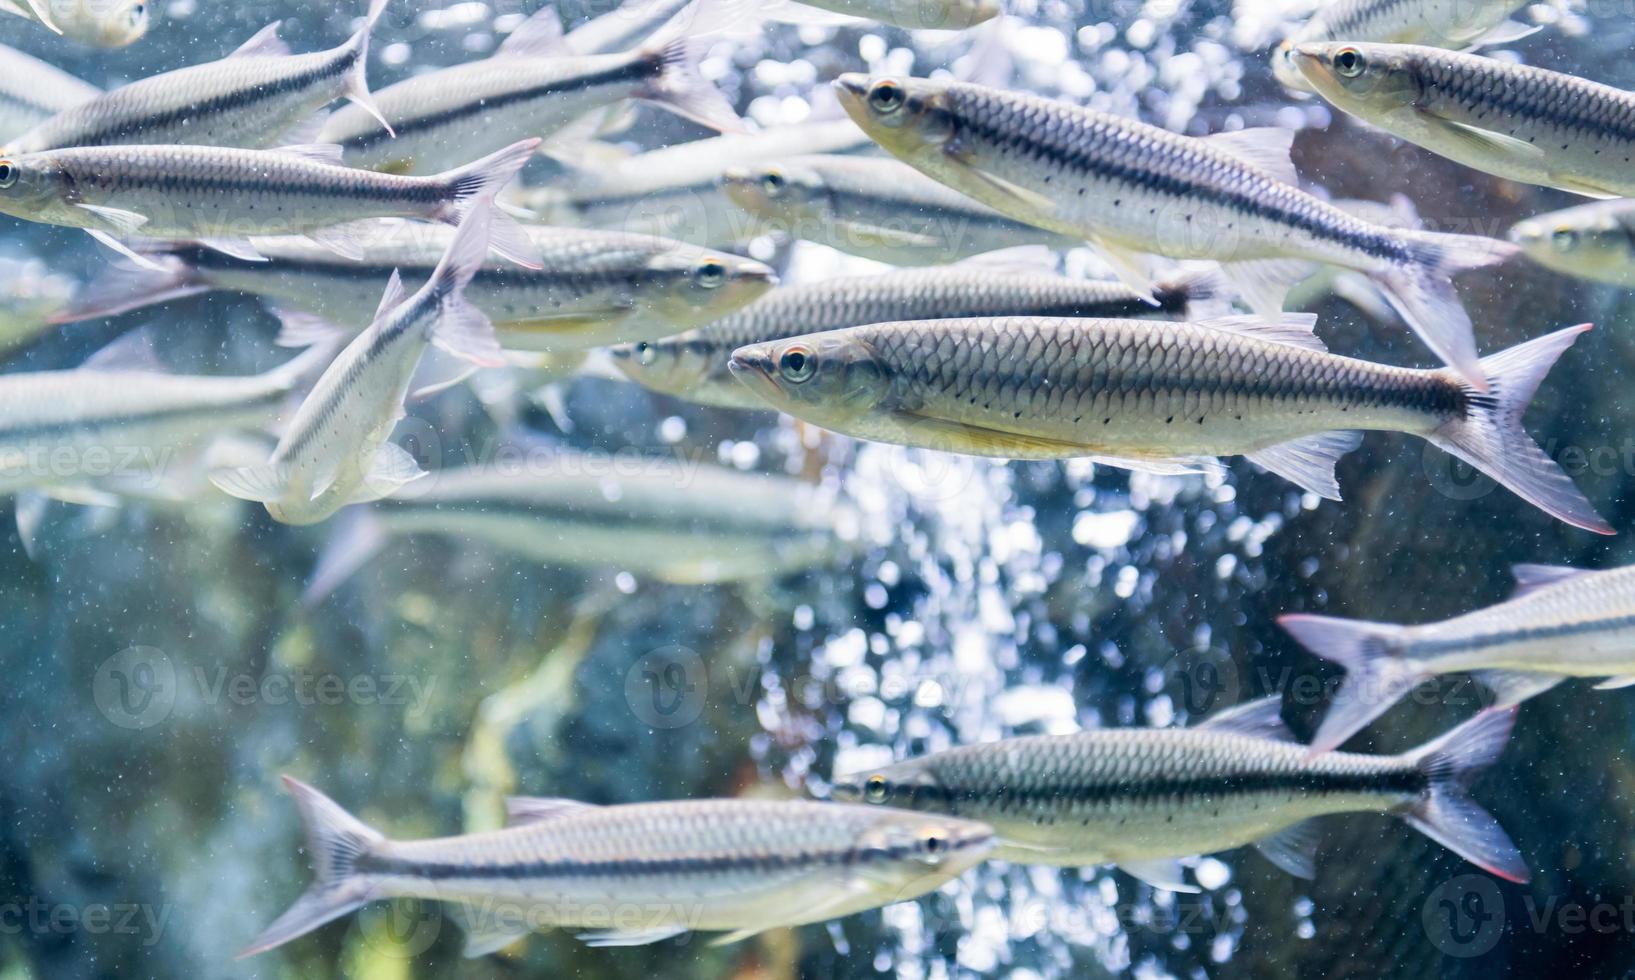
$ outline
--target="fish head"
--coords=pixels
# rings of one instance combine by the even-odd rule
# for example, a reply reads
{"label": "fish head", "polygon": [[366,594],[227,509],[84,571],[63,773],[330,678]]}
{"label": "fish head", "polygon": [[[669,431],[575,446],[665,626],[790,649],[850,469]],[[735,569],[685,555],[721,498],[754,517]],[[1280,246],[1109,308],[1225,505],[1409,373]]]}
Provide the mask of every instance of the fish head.
{"label": "fish head", "polygon": [[853,330],[838,330],[745,346],[734,352],[728,366],[734,376],[774,407],[819,425],[838,430],[874,411],[887,395],[890,385],[889,375],[869,342]]}
{"label": "fish head", "polygon": [[[66,36],[86,44],[106,49],[113,49],[128,46],[144,36],[149,26],[150,0],[79,0],[75,3],[54,5],[53,15]],[[58,12],[57,7],[67,8]]]}
{"label": "fish head", "polygon": [[919,760],[909,760],[888,766],[867,770],[837,778],[832,783],[830,794],[836,801],[855,802],[906,810],[935,811],[945,809],[945,794],[935,775]]}
{"label": "fish head", "polygon": [[1314,90],[1299,68],[1295,56],[1295,42],[1291,39],[1285,39],[1271,54],[1271,65],[1274,75],[1283,86],[1291,91],[1308,97]]}
{"label": "fish head", "polygon": [[985,823],[932,814],[881,813],[881,819],[860,832],[853,845],[853,871],[879,893],[901,900],[919,895],[962,873],[986,858],[996,842],[993,828]]}
{"label": "fish head", "polygon": [[54,163],[48,154],[28,154],[13,156],[0,156],[0,211],[20,217],[27,218],[44,214],[56,204],[69,198],[72,190],[71,183],[64,171]]}
{"label": "fish head", "polygon": [[657,318],[675,323],[682,329],[711,321],[736,310],[762,295],[776,284],[778,278],[770,267],[755,260],[727,253],[691,247],[681,247],[657,254],[648,261],[646,271],[656,286],[650,309]]}
{"label": "fish head", "polygon": [[1628,270],[1635,259],[1635,237],[1614,216],[1607,214],[1596,204],[1520,221],[1509,230],[1507,237],[1535,261],[1549,268],[1610,281],[1619,281],[1628,277]]}
{"label": "fish head", "polygon": [[950,82],[932,79],[891,76],[870,77],[859,73],[845,73],[834,82],[839,101],[847,113],[870,137],[893,154],[906,159],[941,150],[957,135],[956,116],[951,110]]}
{"label": "fish head", "polygon": [[700,386],[713,371],[716,363],[711,346],[694,331],[663,339],[617,345],[608,349],[615,366],[631,380],[651,390],[681,397]]}
{"label": "fish head", "polygon": [[821,221],[826,213],[827,190],[821,174],[816,168],[795,159],[728,168],[722,176],[722,190],[731,201],[746,212],[772,224],[776,229],[798,236],[799,229],[807,223]]}
{"label": "fish head", "polygon": [[1385,108],[1410,104],[1417,98],[1421,89],[1418,72],[1410,46],[1351,42],[1307,42],[1296,45],[1291,54],[1292,60],[1311,87],[1332,102],[1343,107],[1349,105]]}

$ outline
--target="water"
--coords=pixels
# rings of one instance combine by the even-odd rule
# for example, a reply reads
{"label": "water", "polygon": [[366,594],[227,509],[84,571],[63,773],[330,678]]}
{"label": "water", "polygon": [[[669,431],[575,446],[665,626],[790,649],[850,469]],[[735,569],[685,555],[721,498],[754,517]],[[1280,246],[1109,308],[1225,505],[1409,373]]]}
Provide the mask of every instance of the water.
{"label": "water", "polygon": [[[497,827],[506,794],[563,796],[599,803],[824,791],[828,775],[963,743],[1082,727],[1185,724],[1238,701],[1282,690],[1299,733],[1312,729],[1338,672],[1298,649],[1273,620],[1296,609],[1408,623],[1437,620],[1503,599],[1514,561],[1613,567],[1634,558],[1625,540],[1578,533],[1477,481],[1416,439],[1375,433],[1339,467],[1345,503],[1322,502],[1237,460],[1226,477],[1152,477],[1078,463],[991,462],[849,441],[780,419],[698,407],[603,378],[560,384],[561,412],[516,406],[528,428],[562,446],[797,476],[854,509],[840,552],[794,573],[720,585],[680,585],[621,569],[548,564],[445,535],[396,539],[324,602],[303,606],[301,592],[334,525],[292,529],[219,494],[109,508],[50,507],[31,558],[14,532],[0,554],[0,746],[0,977],[217,976],[925,977],[1618,975],[1630,969],[1631,696],[1572,681],[1525,705],[1513,744],[1475,793],[1515,838],[1535,875],[1526,887],[1493,880],[1395,821],[1363,814],[1325,819],[1315,881],[1295,880],[1245,849],[1203,858],[1193,870],[1202,895],[1159,893],[1119,873],[987,865],[923,900],[714,949],[699,937],[628,949],[586,949],[564,932],[543,933],[495,958],[462,960],[458,929],[432,905],[379,903],[267,956],[236,963],[231,956],[307,883],[298,819],[276,776],[294,772],[397,838]],[[1283,95],[1263,54],[1305,11],[1300,5],[1018,2],[1001,34],[917,35],[882,28],[769,27],[762,37],[718,48],[705,67],[747,117],[768,126],[831,110],[825,82],[843,70],[914,72],[956,65],[981,35],[985,81],[1068,98],[1194,133],[1267,123],[1299,127],[1295,158],[1305,182],[1341,197],[1381,200],[1404,190],[1436,226],[1489,234],[1578,199],[1481,175]],[[1621,427],[1635,310],[1626,291],[1565,279],[1520,260],[1461,282],[1484,351],[1583,320],[1598,324],[1551,372],[1527,424],[1617,528],[1635,516],[1635,473]],[[339,43],[356,12],[333,4],[204,5],[172,0],[142,42],[118,52],[89,52],[9,18],[0,38],[104,86],[222,55],[273,18],[297,51]],[[221,293],[50,332],[7,362],[16,372],[71,366],[119,332],[147,329],[174,370],[239,374],[276,364],[275,321],[254,299]],[[521,10],[469,2],[441,8],[399,0],[376,35],[373,86],[486,52]],[[1546,30],[1512,47],[1525,62],[1635,87],[1627,19],[1531,8]],[[410,431],[432,434],[443,466],[480,459],[497,434],[492,415],[464,388],[411,407]],[[1388,363],[1427,364],[1425,351],[1399,326],[1375,326],[1344,302],[1319,296],[1314,306],[1331,349]],[[1467,684],[1389,714],[1360,744],[1388,752],[1419,743],[1468,715],[1482,695]],[[77,232],[2,219],[5,246],[84,279],[111,259]],[[806,277],[867,268],[865,262],[763,239],[753,253]],[[622,139],[643,149],[704,135],[696,127],[647,108]],[[571,25],[608,4],[564,10]]]}

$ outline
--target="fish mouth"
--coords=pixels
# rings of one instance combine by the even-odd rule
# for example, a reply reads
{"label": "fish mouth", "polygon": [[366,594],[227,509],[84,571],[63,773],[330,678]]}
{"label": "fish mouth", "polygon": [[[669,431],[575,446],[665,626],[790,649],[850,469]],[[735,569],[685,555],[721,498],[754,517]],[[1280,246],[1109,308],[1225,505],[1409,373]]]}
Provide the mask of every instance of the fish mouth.
{"label": "fish mouth", "polygon": [[854,106],[861,106],[863,97],[868,89],[869,76],[862,73],[843,73],[831,83],[843,105]]}
{"label": "fish mouth", "polygon": [[732,354],[728,361],[728,367],[731,374],[757,395],[764,398],[768,398],[779,389],[772,377],[772,361],[770,356],[753,349],[739,349]]}

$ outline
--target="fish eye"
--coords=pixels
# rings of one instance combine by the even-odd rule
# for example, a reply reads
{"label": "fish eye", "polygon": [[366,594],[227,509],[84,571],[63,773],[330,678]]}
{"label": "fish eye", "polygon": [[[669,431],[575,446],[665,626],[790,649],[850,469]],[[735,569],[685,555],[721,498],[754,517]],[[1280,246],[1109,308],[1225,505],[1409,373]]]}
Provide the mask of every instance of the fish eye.
{"label": "fish eye", "polygon": [[867,98],[870,106],[876,113],[887,114],[895,112],[904,104],[905,98],[902,86],[896,82],[888,79],[878,82],[869,89]]}
{"label": "fish eye", "polygon": [[883,775],[877,774],[869,777],[864,784],[863,797],[865,801],[874,804],[884,803],[888,796],[889,787],[887,779]]}
{"label": "fish eye", "polygon": [[1362,74],[1365,69],[1366,63],[1363,55],[1356,47],[1345,47],[1336,53],[1333,60],[1337,73],[1346,78],[1355,78]]}
{"label": "fish eye", "polygon": [[[782,354],[779,360],[779,370],[783,378],[790,383],[798,384],[809,380],[815,372],[815,360],[810,350],[798,345],[790,348]],[[875,776],[870,779],[866,792],[873,789],[875,779],[879,780],[882,788],[885,786],[883,777]]]}
{"label": "fish eye", "polygon": [[715,289],[724,283],[727,271],[725,265],[717,259],[709,258],[700,263],[695,270],[695,280],[699,286],[708,289]]}
{"label": "fish eye", "polygon": [[769,197],[776,197],[783,192],[787,185],[787,180],[781,171],[774,169],[766,172],[761,179],[762,190]]}
{"label": "fish eye", "polygon": [[146,6],[142,3],[138,3],[133,5],[130,11],[129,20],[132,26],[140,25],[144,20],[146,16]]}
{"label": "fish eye", "polygon": [[18,169],[10,160],[0,160],[0,188],[8,188],[15,184],[18,178]]}
{"label": "fish eye", "polygon": [[1560,227],[1552,233],[1551,240],[1554,247],[1559,251],[1571,251],[1578,243],[1578,236],[1575,229],[1568,227]]}

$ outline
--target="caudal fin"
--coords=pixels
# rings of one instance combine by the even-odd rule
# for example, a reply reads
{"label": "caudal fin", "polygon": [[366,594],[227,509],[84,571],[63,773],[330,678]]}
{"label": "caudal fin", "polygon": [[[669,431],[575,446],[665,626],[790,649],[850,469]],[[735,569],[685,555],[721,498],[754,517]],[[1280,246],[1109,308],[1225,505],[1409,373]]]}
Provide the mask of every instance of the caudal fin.
{"label": "caudal fin", "polygon": [[331,523],[334,527],[319,555],[302,596],[303,604],[310,607],[318,604],[380,552],[389,538],[383,523],[369,507],[358,506],[344,509]]}
{"label": "caudal fin", "polygon": [[1161,308],[1166,310],[1175,309],[1185,321],[1193,322],[1231,315],[1234,289],[1217,267],[1205,267],[1185,270],[1163,278],[1153,286],[1153,293]]}
{"label": "caudal fin", "polygon": [[[530,137],[469,164],[444,173],[435,178],[446,182],[451,188],[451,197],[433,216],[438,220],[458,226],[480,201],[493,199],[529,161],[542,140]],[[507,259],[528,268],[537,269],[544,267],[540,251],[519,223],[502,212],[496,212],[490,219],[488,247]]]}
{"label": "caudal fin", "polygon": [[1312,653],[1345,667],[1347,673],[1309,747],[1314,754],[1333,750],[1387,710],[1430,674],[1401,655],[1403,626],[1304,614],[1279,616],[1278,623]]}
{"label": "caudal fin", "polygon": [[658,59],[662,66],[660,73],[646,88],[643,97],[701,125],[724,132],[745,132],[745,127],[732,106],[716,87],[699,73],[699,63],[727,29],[742,19],[740,10],[729,0],[698,0],[679,11],[641,50],[648,57]]}
{"label": "caudal fin", "polygon": [[1419,800],[1401,814],[1412,827],[1486,871],[1514,882],[1525,883],[1531,875],[1520,852],[1494,817],[1467,795],[1468,785],[1477,773],[1494,763],[1502,752],[1516,720],[1517,708],[1490,708],[1406,756],[1428,779],[1429,785]]}
{"label": "caudal fin", "polygon": [[1433,444],[1476,468],[1527,501],[1565,522],[1603,535],[1615,533],[1556,462],[1548,457],[1521,426],[1521,418],[1546,373],[1578,336],[1592,328],[1588,323],[1554,332],[1483,359],[1480,363],[1492,389],[1484,393],[1471,387],[1467,396],[1468,412],[1426,436]]}
{"label": "caudal fin", "polygon": [[307,845],[315,876],[312,884],[291,906],[236,956],[243,958],[275,948],[363,905],[371,898],[367,884],[355,874],[354,866],[358,857],[386,839],[381,834],[364,824],[316,789],[286,775],[282,781],[295,800],[307,830]]}
{"label": "caudal fin", "polygon": [[464,291],[485,263],[490,241],[490,233],[498,214],[491,196],[485,196],[467,213],[429,280],[426,289],[435,291],[439,298],[440,310],[432,335],[432,343],[454,355],[483,366],[500,366],[504,364],[503,353],[493,325],[485,314],[466,298]]}
{"label": "caudal fin", "polygon": [[348,47],[354,49],[356,53],[354,64],[347,77],[347,98],[375,118],[391,137],[395,138],[395,130],[380,110],[371,93],[367,80],[367,66],[371,35],[389,0],[371,0],[364,25],[348,42]]}
{"label": "caudal fin", "polygon": [[69,304],[48,318],[50,324],[64,324],[117,315],[134,310],[211,291],[213,287],[199,281],[194,268],[179,255],[156,253],[146,256],[150,261],[145,265],[122,262],[108,264],[97,277],[76,291]]}
{"label": "caudal fin", "polygon": [[1478,358],[1471,321],[1450,279],[1458,272],[1496,265],[1514,256],[1520,250],[1510,243],[1481,237],[1400,229],[1399,233],[1409,244],[1410,259],[1374,275],[1394,307],[1434,353],[1479,391],[1487,391],[1487,382]]}

